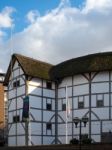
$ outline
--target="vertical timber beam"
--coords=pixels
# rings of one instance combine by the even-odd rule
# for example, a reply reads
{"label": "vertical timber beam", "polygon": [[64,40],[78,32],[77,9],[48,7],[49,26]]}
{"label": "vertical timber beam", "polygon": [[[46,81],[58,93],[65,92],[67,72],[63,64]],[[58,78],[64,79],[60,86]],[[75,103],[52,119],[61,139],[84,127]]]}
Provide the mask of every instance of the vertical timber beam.
{"label": "vertical timber beam", "polygon": [[[73,90],[74,90],[73,81],[74,77],[72,75],[72,118],[73,121],[74,114],[74,108],[73,110],[74,106],[73,103],[74,105],[73,98],[73,93],[74,95]],[[74,133],[74,123],[72,120],[72,139],[73,139]]]}
{"label": "vertical timber beam", "polygon": [[[28,145],[29,141],[28,143],[29,139],[28,141],[29,137],[28,139],[29,135],[29,122],[27,121],[25,121],[25,145],[28,146],[29,144]],[[26,95],[25,93],[26,97],[28,94],[28,78],[26,78],[26,90],[25,88],[26,92],[25,90]],[[29,104],[30,105],[30,101]],[[29,107],[30,107],[31,106],[29,106]],[[29,112],[29,114],[30,114],[30,113]]]}
{"label": "vertical timber beam", "polygon": [[42,120],[41,125],[41,134],[42,132],[41,139],[41,144],[43,145],[44,144],[43,141],[43,78],[42,80],[42,89],[41,93],[42,91],[41,96],[42,96],[41,107],[42,111],[41,112],[41,120],[42,118],[41,122]]}
{"label": "vertical timber beam", "polygon": [[111,71],[109,71],[109,120],[111,120]]}
{"label": "vertical timber beam", "polygon": [[89,73],[89,138],[91,138],[91,73]]}
{"label": "vertical timber beam", "polygon": [[58,144],[58,82],[59,81],[55,82],[55,144]]}

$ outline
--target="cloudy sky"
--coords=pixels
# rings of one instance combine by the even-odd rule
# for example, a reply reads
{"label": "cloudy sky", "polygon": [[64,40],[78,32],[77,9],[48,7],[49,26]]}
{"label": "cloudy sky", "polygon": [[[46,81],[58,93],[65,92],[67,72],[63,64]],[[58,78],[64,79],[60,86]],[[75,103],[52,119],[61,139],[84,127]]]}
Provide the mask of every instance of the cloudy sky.
{"label": "cloudy sky", "polygon": [[34,58],[54,64],[56,64],[68,59],[84,55],[98,52],[111,51],[112,49],[112,0],[0,0],[0,72],[6,72],[12,53],[18,53]]}

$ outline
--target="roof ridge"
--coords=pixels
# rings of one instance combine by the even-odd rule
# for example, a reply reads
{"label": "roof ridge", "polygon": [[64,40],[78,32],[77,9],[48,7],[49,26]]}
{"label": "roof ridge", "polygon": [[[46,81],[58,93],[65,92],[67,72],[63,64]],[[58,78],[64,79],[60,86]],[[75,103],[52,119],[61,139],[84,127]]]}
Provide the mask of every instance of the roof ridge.
{"label": "roof ridge", "polygon": [[13,56],[17,57],[15,56],[24,57],[25,58],[33,61],[42,63],[48,65],[54,66],[54,65],[47,62],[46,62],[39,60],[38,60],[34,58],[32,58],[28,56],[23,55],[16,53],[14,53]]}

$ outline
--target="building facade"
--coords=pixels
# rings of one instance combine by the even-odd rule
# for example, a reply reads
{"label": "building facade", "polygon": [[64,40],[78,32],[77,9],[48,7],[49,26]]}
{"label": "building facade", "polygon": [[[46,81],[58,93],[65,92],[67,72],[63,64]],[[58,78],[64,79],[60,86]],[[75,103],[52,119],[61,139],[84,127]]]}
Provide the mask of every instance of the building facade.
{"label": "building facade", "polygon": [[[94,142],[105,142],[105,137],[108,137],[112,130],[112,60],[112,52],[106,53],[101,53],[89,55],[81,57],[66,61],[55,66],[26,57],[21,55],[15,54],[13,56],[6,75],[5,79],[5,83],[8,87],[8,142],[9,146],[32,145],[57,144],[66,143],[66,99],[68,99],[70,106],[70,112],[67,123],[67,128],[68,134],[67,137],[69,142],[73,138],[79,138],[79,125],[76,129],[73,122],[73,117],[77,117],[81,118],[86,116],[89,119],[85,128],[82,123],[82,135],[86,135],[90,138],[92,138]],[[28,96],[29,102],[29,119],[26,121],[23,120],[23,110],[24,100],[26,96]]]}
{"label": "building facade", "polygon": [[5,74],[1,73],[0,74],[0,141],[4,139],[5,137],[6,139],[6,135],[7,121],[7,104],[6,93],[5,90],[6,92],[4,85],[3,84],[5,76]]}

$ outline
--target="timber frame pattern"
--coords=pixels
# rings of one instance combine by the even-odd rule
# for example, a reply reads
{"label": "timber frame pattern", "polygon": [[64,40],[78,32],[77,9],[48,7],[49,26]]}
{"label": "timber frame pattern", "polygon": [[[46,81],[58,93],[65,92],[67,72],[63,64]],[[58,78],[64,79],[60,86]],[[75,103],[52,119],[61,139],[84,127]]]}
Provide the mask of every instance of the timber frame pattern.
{"label": "timber frame pattern", "polygon": [[[65,102],[65,88],[66,88],[65,84],[69,83],[68,85],[69,97],[71,105],[71,113],[70,118],[68,122],[69,129],[69,139],[75,137],[77,138],[79,134],[77,129],[74,128],[73,120],[74,116],[79,114],[79,110],[83,115],[80,117],[86,116],[89,118],[89,122],[86,129],[87,129],[86,134],[91,138],[97,137],[98,141],[101,141],[101,137],[103,132],[109,132],[105,129],[105,126],[109,128],[108,130],[111,130],[112,118],[112,60],[112,53],[108,53],[96,54],[70,60],[56,66],[35,60],[21,55],[15,54],[13,56],[6,75],[4,84],[8,86],[8,111],[9,115],[8,126],[8,130],[9,146],[14,142],[16,146],[21,144],[20,138],[27,141],[21,145],[52,144],[64,143],[63,139],[65,138],[65,132],[61,132],[63,129],[65,124],[64,111],[62,111],[61,107]],[[25,137],[26,133],[26,127],[24,122],[22,122],[22,110],[23,98],[28,94],[30,98],[30,121],[28,127],[28,137]],[[33,97],[40,101],[40,107],[36,106],[32,106]],[[93,87],[99,87],[99,85],[105,86],[106,90],[99,91],[95,91]],[[109,79],[96,80],[97,76],[102,75],[103,73]],[[53,85],[53,89],[48,89],[46,86],[46,81],[50,81]],[[87,87],[87,92],[83,93],[76,93],[77,89],[82,89]],[[39,132],[34,133],[32,129],[35,123],[38,127]],[[20,116],[20,120],[17,122],[13,122],[13,117],[18,115]],[[78,108],[78,103],[83,100],[84,106],[82,109]],[[98,112],[104,110],[106,113],[106,117],[102,117]],[[98,133],[92,130],[94,123],[99,129]],[[13,87],[13,83],[18,81],[20,79],[20,85],[16,87]],[[79,78],[84,80],[84,82],[75,82],[78,75],[81,77]],[[47,104],[51,104],[52,109],[49,112],[46,108]],[[98,99],[102,102],[102,106],[98,107],[96,103]],[[46,128],[47,123],[51,123],[51,128],[50,130]],[[82,68],[82,73],[80,68],[76,68],[78,63]],[[80,63],[85,60],[84,68]],[[40,83],[40,85],[31,84],[35,82]],[[108,102],[106,105],[105,99],[108,98]],[[33,87],[31,88],[34,90],[29,92],[29,88]],[[37,112],[38,117],[36,117],[34,112]],[[39,142],[35,141],[37,137]],[[40,92],[37,92],[37,87]],[[94,104],[93,99],[96,99]],[[46,118],[45,114],[49,115]],[[88,104],[86,103],[88,99]],[[90,59],[92,59],[90,63]],[[85,67],[88,66],[88,68]],[[85,132],[82,133],[85,134]]]}

